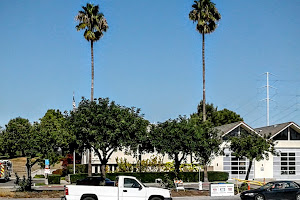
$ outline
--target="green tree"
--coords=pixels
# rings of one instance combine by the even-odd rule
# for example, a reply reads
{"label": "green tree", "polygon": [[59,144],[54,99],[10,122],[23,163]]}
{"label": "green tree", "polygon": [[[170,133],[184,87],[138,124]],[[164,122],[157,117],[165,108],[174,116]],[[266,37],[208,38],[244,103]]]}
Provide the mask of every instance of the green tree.
{"label": "green tree", "polygon": [[91,101],[83,98],[75,112],[71,112],[69,119],[69,126],[76,138],[80,149],[92,149],[99,159],[101,163],[101,173],[105,178],[105,168],[107,163],[113,152],[117,150],[122,150],[125,148],[136,148],[137,144],[146,137],[146,130],[149,122],[145,120],[140,113],[140,109],[132,108],[128,108],[124,106],[117,105],[114,101],[110,102],[108,98],[100,98],[96,101]]}
{"label": "green tree", "polygon": [[157,125],[152,125],[151,130],[149,134],[149,139],[151,143],[159,153],[164,154],[169,156],[169,158],[174,160],[175,171],[178,176],[179,172],[180,164],[185,160],[187,155],[191,153],[192,149],[192,145],[194,130],[192,126],[187,118],[179,115],[179,118],[171,120],[171,119],[166,121],[162,123],[158,123]]}
{"label": "green tree", "polygon": [[[94,42],[98,41],[103,35],[103,33],[107,31],[108,27],[108,25],[103,13],[99,13],[99,7],[100,6],[87,3],[87,5],[82,7],[83,10],[78,12],[76,19],[79,23],[76,27],[77,31],[84,30],[85,30],[84,34],[84,38],[88,41],[90,42],[91,46],[91,101],[95,100],[94,99],[94,59],[93,46]],[[88,169],[88,173],[90,177],[92,175],[91,158],[91,152],[89,155]]]}
{"label": "green tree", "polygon": [[215,156],[217,156],[221,153],[221,149],[220,146],[222,142],[217,130],[214,128],[211,122],[207,121],[204,122],[199,118],[192,117],[191,120],[190,120],[194,127],[194,133],[192,141],[191,141],[193,148],[192,152],[194,153],[196,160],[200,162],[204,167],[204,182],[208,182],[207,167]]}
{"label": "green tree", "polygon": [[205,34],[209,34],[213,32],[217,27],[217,23],[221,18],[221,16],[214,4],[209,0],[198,0],[193,2],[195,3],[192,5],[192,9],[189,14],[189,19],[197,23],[196,28],[199,33],[202,34],[202,52],[203,74],[203,121],[207,120],[206,119],[206,109],[205,105],[206,101],[206,97],[205,92],[206,92],[205,85]]}
{"label": "green tree", "polygon": [[232,151],[232,155],[237,157],[238,158],[245,158],[249,159],[249,164],[246,175],[245,180],[248,180],[252,165],[253,161],[256,160],[258,161],[269,158],[269,154],[277,155],[277,154],[274,147],[275,146],[274,142],[266,137],[262,137],[262,136],[255,134],[257,133],[247,134],[242,132],[239,136],[230,137],[228,141],[228,143],[227,147]]}
{"label": "green tree", "polygon": [[11,158],[18,157],[23,157],[27,155],[29,150],[31,153],[30,149],[27,149],[27,146],[30,145],[31,137],[32,139],[31,130],[32,126],[28,119],[20,118],[22,117],[18,117],[10,120],[7,125],[5,125],[6,129],[3,131],[2,138],[2,143],[1,147],[7,156]]}
{"label": "green tree", "polygon": [[27,159],[26,165],[27,171],[27,177],[29,181],[28,185],[28,189],[31,190],[31,170],[34,165],[39,162],[42,164],[45,158],[49,159],[51,164],[54,164],[59,158],[61,154],[59,150],[65,146],[66,142],[64,138],[64,127],[65,121],[63,115],[58,111],[52,110],[48,110],[44,117],[41,119],[41,123],[35,122],[32,126],[28,119],[18,117],[9,121],[4,132],[1,136],[2,146],[2,151],[6,153],[9,158],[22,157],[26,157]]}
{"label": "green tree", "polygon": [[38,155],[40,159],[49,159],[50,163],[54,164],[60,157],[66,153],[63,153],[69,151],[70,136],[70,134],[66,126],[66,118],[59,110],[49,109],[45,114],[40,120],[40,123],[36,123],[37,126],[34,131],[38,142],[41,144],[46,144],[38,148]]}
{"label": "green tree", "polygon": [[[230,110],[226,109],[226,108],[222,110],[218,110],[218,107],[216,107],[212,104],[207,103],[205,106],[206,107],[206,111],[207,121],[211,122],[213,126],[217,127],[222,125],[229,124],[234,122],[243,121],[243,118],[242,118],[236,113]],[[198,118],[203,121],[203,101],[200,101],[197,108],[197,113],[192,114],[191,117],[194,118]]]}

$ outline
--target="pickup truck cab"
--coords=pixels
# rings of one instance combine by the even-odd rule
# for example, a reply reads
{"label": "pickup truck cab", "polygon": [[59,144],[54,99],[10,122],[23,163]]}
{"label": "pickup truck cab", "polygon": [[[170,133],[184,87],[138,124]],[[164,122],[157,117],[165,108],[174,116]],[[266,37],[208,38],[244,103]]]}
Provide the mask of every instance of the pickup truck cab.
{"label": "pickup truck cab", "polygon": [[115,186],[100,186],[78,185],[65,185],[65,195],[61,200],[172,200],[169,190],[160,188],[147,187],[134,177],[130,176],[119,176],[116,180]]}

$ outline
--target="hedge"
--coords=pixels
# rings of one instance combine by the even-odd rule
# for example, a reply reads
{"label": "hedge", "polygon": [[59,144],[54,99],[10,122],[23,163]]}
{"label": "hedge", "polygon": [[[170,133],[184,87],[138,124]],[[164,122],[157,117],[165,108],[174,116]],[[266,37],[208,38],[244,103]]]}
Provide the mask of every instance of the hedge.
{"label": "hedge", "polygon": [[[174,172],[149,172],[139,173],[135,172],[135,173],[126,172],[122,173],[120,172],[118,173],[108,173],[107,172],[106,177],[112,180],[115,180],[117,176],[122,176],[120,175],[129,176],[133,176],[140,180],[144,183],[154,183],[156,179],[160,178],[164,181],[166,175],[172,180],[176,178],[176,177]],[[209,182],[220,181],[227,181],[229,176],[230,175],[226,172],[209,171],[208,174],[208,178]],[[199,180],[199,173],[197,172],[180,172],[178,176],[178,178],[184,181],[185,182],[198,182]],[[77,180],[85,178],[88,176],[86,172],[81,174],[69,174],[71,183],[76,183]],[[204,174],[205,173],[201,172],[201,181],[205,180],[204,179]],[[100,176],[100,174],[94,174],[92,175]]]}
{"label": "hedge", "polygon": [[48,184],[60,184],[60,180],[61,176],[59,175],[48,175]]}
{"label": "hedge", "polygon": [[227,172],[210,171],[209,171],[208,172],[208,180],[209,182],[222,181],[227,181],[229,177],[229,173]]}
{"label": "hedge", "polygon": [[[79,174],[84,173],[88,173],[88,165],[86,164],[76,164],[75,167],[76,174],[79,173]],[[65,173],[69,174],[73,174],[73,164],[69,164],[67,167],[67,172]]]}
{"label": "hedge", "polygon": [[71,183],[76,183],[77,180],[83,179],[87,177],[89,175],[86,173],[80,173],[78,174],[69,174],[70,179],[69,179]]}

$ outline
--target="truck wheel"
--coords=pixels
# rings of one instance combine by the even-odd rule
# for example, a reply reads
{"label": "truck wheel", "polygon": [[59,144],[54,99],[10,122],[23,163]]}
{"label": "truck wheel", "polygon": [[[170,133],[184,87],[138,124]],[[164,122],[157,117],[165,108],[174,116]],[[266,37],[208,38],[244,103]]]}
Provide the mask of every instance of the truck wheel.
{"label": "truck wheel", "polygon": [[92,197],[86,197],[84,198],[82,199],[84,200],[96,200]]}
{"label": "truck wheel", "polygon": [[162,200],[162,198],[158,197],[154,197],[150,198],[150,200]]}

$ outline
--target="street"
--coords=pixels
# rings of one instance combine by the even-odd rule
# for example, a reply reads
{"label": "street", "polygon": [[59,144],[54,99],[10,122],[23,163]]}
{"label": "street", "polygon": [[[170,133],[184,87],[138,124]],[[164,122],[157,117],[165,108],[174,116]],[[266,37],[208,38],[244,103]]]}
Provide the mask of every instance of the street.
{"label": "street", "polygon": [[187,197],[173,197],[174,200],[240,200],[240,199],[239,195],[234,195],[236,196],[224,197],[217,197],[203,196]]}
{"label": "street", "polygon": [[[239,200],[240,198],[237,194],[236,196],[230,197],[213,197],[205,196],[189,197],[173,197],[174,200]],[[42,198],[32,198],[29,200],[60,200],[60,198],[46,198],[48,199]],[[0,200],[28,200],[28,198],[0,198]]]}
{"label": "street", "polygon": [[[211,197],[205,196],[207,197],[201,196],[203,197],[173,197],[174,200],[239,200],[240,198],[239,196],[229,197]],[[60,198],[46,198],[48,199],[42,198],[32,198],[29,200],[60,200]],[[28,200],[28,198],[0,198],[0,200]]]}

